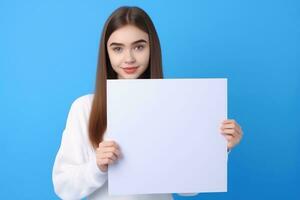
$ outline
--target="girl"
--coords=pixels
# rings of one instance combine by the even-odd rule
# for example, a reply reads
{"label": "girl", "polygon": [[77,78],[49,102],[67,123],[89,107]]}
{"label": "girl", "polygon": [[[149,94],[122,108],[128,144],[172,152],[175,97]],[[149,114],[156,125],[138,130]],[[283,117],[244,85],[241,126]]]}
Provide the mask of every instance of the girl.
{"label": "girl", "polygon": [[[161,49],[158,37],[154,26],[150,18],[142,9],[135,7],[121,7],[112,13],[105,24],[103,30],[100,43],[96,80],[95,94],[86,95],[78,98],[73,103],[69,112],[60,147],[56,157],[53,169],[53,182],[55,191],[58,196],[63,199],[79,199],[84,198],[102,200],[122,199],[131,200],[172,200],[172,194],[156,194],[123,196],[108,196],[107,175],[108,166],[114,164],[121,156],[120,148],[116,142],[108,139],[105,133],[107,125],[106,111],[106,79],[133,79],[142,78],[144,79],[163,78],[162,69]],[[228,141],[228,149],[232,148],[241,141],[242,133],[240,126],[233,120],[225,120],[221,126],[221,133],[225,136]]]}

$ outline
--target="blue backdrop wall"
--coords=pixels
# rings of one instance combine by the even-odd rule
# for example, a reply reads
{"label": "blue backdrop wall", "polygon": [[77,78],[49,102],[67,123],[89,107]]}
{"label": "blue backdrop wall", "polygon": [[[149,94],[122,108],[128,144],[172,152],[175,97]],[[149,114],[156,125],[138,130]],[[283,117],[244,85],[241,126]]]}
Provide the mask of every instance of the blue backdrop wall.
{"label": "blue backdrop wall", "polygon": [[201,199],[205,200],[228,199],[300,199],[299,187],[300,183],[300,128],[299,124],[300,98],[300,2],[296,0],[240,0],[158,1],[115,1],[93,0],[89,1],[69,0],[62,1],[54,0],[42,1],[0,0],[0,100],[1,148],[0,169],[1,176],[0,199],[57,199],[52,186],[51,175],[54,159],[60,143],[62,132],[71,103],[79,96],[93,92],[100,33],[105,20],[113,10],[122,5],[136,5],[146,10],[154,21],[161,40],[165,78],[227,77],[229,82],[229,118],[234,118],[243,126],[244,138],[240,145],[233,150],[229,157],[228,193],[200,194],[195,197],[181,197],[174,195],[175,199]]}

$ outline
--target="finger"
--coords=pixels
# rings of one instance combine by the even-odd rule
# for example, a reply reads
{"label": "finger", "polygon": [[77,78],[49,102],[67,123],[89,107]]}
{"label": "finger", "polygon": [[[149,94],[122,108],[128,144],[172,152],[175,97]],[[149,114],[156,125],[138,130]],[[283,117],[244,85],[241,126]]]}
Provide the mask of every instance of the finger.
{"label": "finger", "polygon": [[232,142],[228,142],[227,144],[227,148],[230,149],[232,149],[234,145]]}
{"label": "finger", "polygon": [[241,135],[241,130],[237,127],[233,127],[235,128],[222,128],[220,129],[221,133],[227,133],[235,135]]}
{"label": "finger", "polygon": [[240,126],[238,124],[232,123],[228,123],[226,124],[222,124],[221,129],[232,128],[238,128],[236,129],[241,130]]}
{"label": "finger", "polygon": [[231,135],[224,135],[224,136],[229,143],[233,138],[233,136]]}
{"label": "finger", "polygon": [[111,152],[109,152],[105,153],[98,156],[102,159],[107,158],[109,158],[113,160],[117,160],[118,158],[115,154]]}
{"label": "finger", "polygon": [[238,136],[230,134],[223,134],[227,141],[230,142],[232,147],[236,144],[238,144],[240,142],[241,138],[241,137],[239,134]]}
{"label": "finger", "polygon": [[103,147],[112,147],[113,146],[119,148],[119,145],[114,141],[104,141],[100,143],[99,146],[100,148],[100,146]]}
{"label": "finger", "polygon": [[113,144],[113,142],[111,141],[103,141],[99,143],[99,148],[107,147],[108,146],[112,146]]}
{"label": "finger", "polygon": [[240,133],[242,133],[242,129],[240,125],[234,120],[224,120],[222,123],[221,127],[226,127],[227,126],[232,127],[233,126],[238,128]]}
{"label": "finger", "polygon": [[228,123],[226,124],[222,124],[221,129],[229,128],[233,128],[236,126],[232,123]]}
{"label": "finger", "polygon": [[118,147],[114,146],[106,146],[108,147],[104,147],[103,146],[102,151],[107,152],[113,151],[112,152],[116,151],[120,151],[120,149]]}
{"label": "finger", "polygon": [[227,119],[223,121],[222,124],[235,123],[236,123],[235,120],[231,119]]}
{"label": "finger", "polygon": [[121,153],[120,150],[114,147],[108,147],[103,149],[103,153],[112,152],[113,153],[118,157],[120,157]]}
{"label": "finger", "polygon": [[106,146],[113,146],[118,147],[118,145],[116,141],[112,140],[107,140],[104,142],[108,145]]}
{"label": "finger", "polygon": [[240,130],[239,130],[236,128],[232,129],[224,129],[220,132],[224,133],[228,133],[231,134],[235,136],[240,136],[241,134]]}
{"label": "finger", "polygon": [[107,165],[115,163],[114,162],[112,159],[108,158],[103,158],[105,159],[100,159],[99,163],[102,165]]}
{"label": "finger", "polygon": [[240,135],[231,134],[225,133],[223,133],[223,136],[227,138],[225,139],[230,139],[228,141],[232,142],[236,142],[240,140],[241,136],[240,138]]}
{"label": "finger", "polygon": [[222,132],[220,133],[225,134],[236,135],[235,131],[236,133],[236,130],[234,129],[224,129],[220,131]]}
{"label": "finger", "polygon": [[103,153],[108,152],[115,152],[117,154],[121,153],[120,152],[120,151],[119,147],[113,146],[104,146],[106,147],[102,146],[104,147],[100,147],[99,146],[98,151]]}
{"label": "finger", "polygon": [[101,153],[96,155],[97,158],[101,159],[108,158],[112,158],[110,159],[117,160],[121,158],[112,152],[107,152],[105,153]]}

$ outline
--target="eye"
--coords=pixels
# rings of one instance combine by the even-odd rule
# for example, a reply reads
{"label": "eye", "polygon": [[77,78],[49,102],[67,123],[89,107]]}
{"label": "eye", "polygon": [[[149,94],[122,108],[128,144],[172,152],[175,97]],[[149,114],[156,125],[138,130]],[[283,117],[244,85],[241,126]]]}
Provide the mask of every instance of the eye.
{"label": "eye", "polygon": [[119,53],[123,50],[122,49],[121,47],[114,47],[113,50],[114,52]]}
{"label": "eye", "polygon": [[144,49],[144,45],[139,45],[135,47],[134,50],[141,51]]}

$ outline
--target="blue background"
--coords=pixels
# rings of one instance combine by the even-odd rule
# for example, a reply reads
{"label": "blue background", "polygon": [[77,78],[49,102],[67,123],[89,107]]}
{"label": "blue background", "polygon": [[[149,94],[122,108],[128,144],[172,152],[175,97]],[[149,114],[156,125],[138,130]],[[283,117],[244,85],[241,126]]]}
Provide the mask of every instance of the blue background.
{"label": "blue background", "polygon": [[165,78],[176,78],[227,77],[229,82],[229,118],[234,118],[243,126],[244,138],[240,145],[231,152],[229,159],[228,193],[201,194],[195,197],[180,197],[175,194],[175,199],[199,199],[206,200],[223,199],[298,199],[300,195],[299,187],[300,183],[300,128],[299,124],[300,98],[300,2],[296,0],[249,0],[153,1],[104,1],[54,0],[42,1],[0,0],[0,92],[1,110],[0,121],[1,125],[0,192],[0,199],[57,199],[52,186],[51,174],[54,159],[60,143],[62,132],[71,103],[78,97],[93,91],[100,34],[105,21],[112,11],[121,5],[138,5],[147,11],[155,23],[162,45]]}

